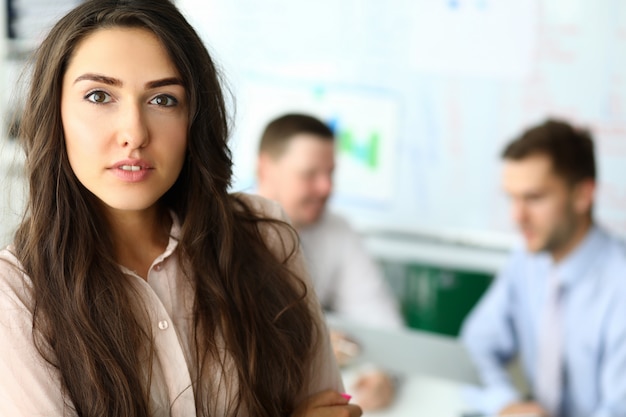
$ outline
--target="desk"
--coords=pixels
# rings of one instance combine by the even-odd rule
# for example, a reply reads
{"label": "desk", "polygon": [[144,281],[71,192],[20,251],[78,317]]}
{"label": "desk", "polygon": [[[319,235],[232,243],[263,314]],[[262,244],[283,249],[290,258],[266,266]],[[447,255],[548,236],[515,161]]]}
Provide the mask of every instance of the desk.
{"label": "desk", "polygon": [[479,381],[471,361],[464,348],[456,338],[409,329],[387,330],[371,328],[340,319],[331,314],[326,317],[330,328],[344,332],[352,337],[361,345],[362,353],[351,365],[341,371],[348,394],[361,365],[365,363],[373,363],[402,377],[395,401],[389,408],[378,412],[366,413],[365,417],[398,417],[413,416],[436,417],[458,417],[469,409],[464,400],[463,390],[469,387],[476,387]]}
{"label": "desk", "polygon": [[344,332],[356,340],[362,346],[362,352],[358,360],[362,362],[370,362],[396,373],[407,375],[418,375],[427,376],[470,384],[479,384],[479,379],[470,357],[459,341],[455,338],[407,328],[394,330],[370,328],[359,324],[341,319],[328,313],[326,317],[329,328]]}
{"label": "desk", "polygon": [[[399,387],[394,401],[390,407],[380,411],[364,413],[364,417],[459,417],[464,413],[468,411],[468,407],[463,399],[462,390],[469,385],[453,381],[433,377],[416,375],[409,375],[404,378]],[[350,392],[350,386],[356,378],[356,372],[351,369],[341,371],[348,394]]]}

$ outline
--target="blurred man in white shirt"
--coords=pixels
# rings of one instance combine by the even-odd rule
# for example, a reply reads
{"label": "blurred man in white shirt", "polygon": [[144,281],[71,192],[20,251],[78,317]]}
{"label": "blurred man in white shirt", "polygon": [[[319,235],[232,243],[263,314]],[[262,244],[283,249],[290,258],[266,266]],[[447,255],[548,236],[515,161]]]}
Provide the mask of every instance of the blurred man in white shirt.
{"label": "blurred man in white shirt", "polygon": [[[288,114],[275,119],[268,124],[262,136],[259,150],[258,171],[258,191],[262,196],[280,202],[301,237],[302,249],[306,258],[313,285],[324,309],[343,318],[371,326],[398,328],[403,324],[396,301],[390,291],[378,267],[366,250],[359,236],[342,217],[330,212],[327,208],[327,203],[332,191],[335,162],[334,137],[332,130],[321,121],[308,115],[298,114]],[[393,396],[393,389],[390,378],[382,372],[371,372],[362,376],[355,386],[355,398],[364,409],[376,409],[387,405]],[[335,333],[336,347],[341,346],[342,337]],[[340,362],[342,353],[336,349]]]}

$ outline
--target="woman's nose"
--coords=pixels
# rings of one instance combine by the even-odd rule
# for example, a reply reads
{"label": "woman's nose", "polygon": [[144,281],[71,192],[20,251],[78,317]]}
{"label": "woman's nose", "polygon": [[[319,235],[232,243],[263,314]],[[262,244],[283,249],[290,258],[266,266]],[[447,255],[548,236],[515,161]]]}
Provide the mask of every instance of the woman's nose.
{"label": "woman's nose", "polygon": [[121,146],[133,149],[142,148],[148,144],[149,140],[149,133],[143,110],[141,105],[135,104],[136,105],[129,106],[123,109],[120,116],[118,135],[118,142]]}

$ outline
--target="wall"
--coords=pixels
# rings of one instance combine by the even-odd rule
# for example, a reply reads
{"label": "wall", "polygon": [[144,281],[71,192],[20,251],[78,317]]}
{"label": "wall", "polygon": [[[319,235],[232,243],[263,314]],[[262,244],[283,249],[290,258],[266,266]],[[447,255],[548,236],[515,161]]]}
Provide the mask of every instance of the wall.
{"label": "wall", "polygon": [[32,0],[5,0],[0,3],[0,59],[2,63],[0,67],[0,116],[0,196],[0,247],[10,242],[15,226],[21,217],[24,203],[25,185],[21,175],[23,164],[21,153],[16,143],[8,138],[7,126],[14,121],[15,114],[12,110],[19,109],[19,104],[27,88],[24,67],[30,55],[49,28],[69,10],[80,2],[80,0],[56,0],[52,1]]}
{"label": "wall", "polygon": [[515,238],[499,183],[499,153],[504,143],[530,124],[551,117],[565,118],[592,130],[596,137],[601,172],[597,208],[598,220],[626,237],[626,2],[612,0],[396,0],[390,2],[335,0],[312,2],[269,1],[181,0],[179,4],[186,11],[219,60],[233,92],[236,112],[233,140],[238,189],[248,189],[254,182],[256,142],[266,120],[285,111],[309,111],[324,118],[336,128],[339,137],[335,208],[348,214],[362,230],[422,234],[458,242],[503,247],[511,245]]}

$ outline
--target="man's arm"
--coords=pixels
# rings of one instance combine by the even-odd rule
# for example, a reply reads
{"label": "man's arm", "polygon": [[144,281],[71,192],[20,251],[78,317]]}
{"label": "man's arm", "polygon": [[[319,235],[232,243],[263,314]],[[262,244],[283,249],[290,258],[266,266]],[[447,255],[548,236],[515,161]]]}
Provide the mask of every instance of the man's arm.
{"label": "man's arm", "polygon": [[[336,278],[336,288],[333,301],[334,313],[343,318],[369,326],[384,328],[402,328],[403,323],[397,301],[394,297],[379,267],[366,250],[360,236],[345,223],[336,222],[337,229],[333,241],[338,252],[338,266]],[[394,379],[384,370],[378,369],[375,363],[371,370],[364,372],[360,372],[354,384],[348,388],[349,392],[354,395],[354,401],[367,411],[377,410],[387,407],[393,400],[395,396],[395,388]],[[335,342],[341,339],[340,335]]]}
{"label": "man's arm", "polygon": [[507,266],[499,275],[465,321],[461,331],[461,338],[476,366],[484,387],[474,398],[477,404],[471,404],[477,407],[483,412],[492,414],[500,412],[508,405],[520,401],[520,395],[511,382],[506,366],[515,355],[518,350],[513,324],[512,306],[514,302],[513,291],[513,282],[516,277],[515,261],[513,257]]}
{"label": "man's arm", "polygon": [[334,306],[338,315],[368,325],[387,328],[399,328],[403,326],[403,321],[397,301],[394,297],[379,267],[367,251],[360,236],[348,226],[342,234],[342,258],[340,263],[341,267],[338,273],[338,283]]}
{"label": "man's arm", "polygon": [[[592,417],[611,417],[626,416],[626,372],[626,303],[623,298],[626,293],[626,285],[620,285],[621,289],[613,293],[612,310],[606,320],[607,325],[605,349],[603,349],[603,360],[600,364],[600,403],[597,409],[593,412]],[[622,279],[624,274],[624,268],[620,271],[615,271]]]}

